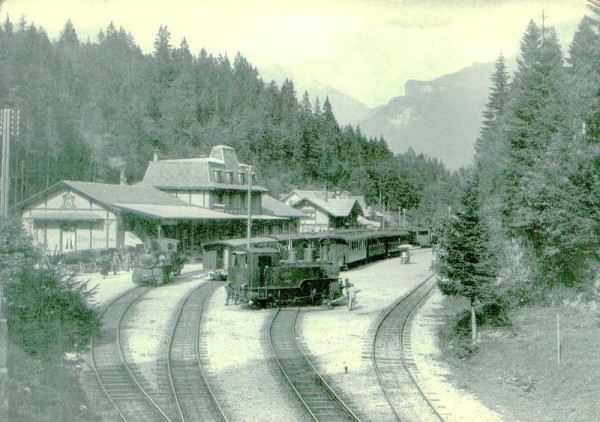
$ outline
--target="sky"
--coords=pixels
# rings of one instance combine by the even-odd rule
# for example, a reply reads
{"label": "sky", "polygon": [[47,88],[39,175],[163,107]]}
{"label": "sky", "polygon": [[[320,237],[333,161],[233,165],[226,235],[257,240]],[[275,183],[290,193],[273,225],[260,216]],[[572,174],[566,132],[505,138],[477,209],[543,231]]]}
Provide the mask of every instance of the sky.
{"label": "sky", "polygon": [[7,14],[15,24],[24,15],[27,22],[43,27],[51,38],[57,38],[68,19],[72,20],[80,40],[94,42],[100,30],[111,23],[130,32],[144,52],[151,54],[155,37],[161,25],[168,27],[173,45],[178,47],[184,36],[195,56],[204,48],[212,55],[226,54],[232,59],[239,52],[260,70],[272,66],[283,67],[302,80],[314,80],[321,84],[333,87],[371,107],[385,104],[393,97],[403,94],[405,82],[410,79],[428,80],[457,71],[472,64],[494,61],[501,52],[508,58],[518,54],[519,42],[529,20],[533,19],[540,24],[542,13],[548,26],[555,26],[565,52],[580,19],[587,12],[585,0],[349,0],[183,0],[158,1],[152,0],[5,0],[0,11],[3,21]]}

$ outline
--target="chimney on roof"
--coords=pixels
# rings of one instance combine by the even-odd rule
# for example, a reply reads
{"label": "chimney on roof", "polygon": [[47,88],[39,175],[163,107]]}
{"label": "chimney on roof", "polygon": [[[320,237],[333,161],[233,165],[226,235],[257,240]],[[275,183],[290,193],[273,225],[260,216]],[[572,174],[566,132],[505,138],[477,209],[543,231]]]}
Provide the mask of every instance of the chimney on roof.
{"label": "chimney on roof", "polygon": [[125,173],[125,168],[124,166],[120,168],[120,185],[127,185],[127,179]]}
{"label": "chimney on roof", "polygon": [[153,161],[158,161],[159,157],[159,149],[154,149],[153,152]]}

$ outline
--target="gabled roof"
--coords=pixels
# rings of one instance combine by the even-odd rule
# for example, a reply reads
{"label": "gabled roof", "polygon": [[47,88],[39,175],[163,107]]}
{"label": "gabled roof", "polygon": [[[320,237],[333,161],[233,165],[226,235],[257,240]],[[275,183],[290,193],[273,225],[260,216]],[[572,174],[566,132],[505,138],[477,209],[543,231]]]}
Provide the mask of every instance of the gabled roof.
{"label": "gabled roof", "polygon": [[348,217],[350,214],[353,208],[359,202],[355,199],[330,199],[326,201],[324,200],[313,198],[304,198],[296,203],[293,207],[297,207],[304,202],[310,203],[324,211],[328,214],[334,217]]}
{"label": "gabled roof", "polygon": [[[190,220],[247,220],[247,215],[236,215],[203,208],[188,203],[154,187],[139,185],[122,185],[72,181],[61,181],[17,205],[22,210],[28,206],[44,200],[48,195],[65,188],[69,189],[112,210],[130,212],[148,217],[171,220],[179,219]],[[38,219],[44,218],[49,219],[66,218],[70,216],[61,211],[60,217],[46,213],[33,216]],[[269,215],[252,215],[253,220],[279,220],[279,216]],[[95,218],[89,212],[88,219]],[[79,215],[82,213],[77,213],[77,218],[84,218]]]}
{"label": "gabled roof", "polygon": [[[364,196],[360,195],[353,195],[347,191],[337,191],[315,190],[307,190],[295,189],[286,195],[282,195],[282,201],[287,202],[294,194],[301,198],[324,200],[328,201],[340,199],[356,199],[359,203],[364,214],[368,210]],[[294,205],[294,203],[289,205]]]}
{"label": "gabled roof", "polygon": [[160,190],[150,186],[138,185],[125,185],[72,181],[62,181],[65,185],[105,205],[126,204],[160,205],[165,206],[189,206],[188,203]]}
{"label": "gabled roof", "polygon": [[305,217],[305,214],[298,210],[294,208],[289,206],[282,202],[266,194],[262,194],[262,209],[265,214],[267,214],[279,217],[294,218],[300,218]]}
{"label": "gabled roof", "polygon": [[73,181],[63,180],[32,196],[26,200],[16,205],[16,209],[24,209],[32,204],[36,204],[42,201],[49,195],[62,189],[67,188],[76,192],[107,207],[115,209],[115,203],[128,204],[175,206],[189,206],[189,204],[167,193],[161,191],[153,187],[138,185],[124,185]]}

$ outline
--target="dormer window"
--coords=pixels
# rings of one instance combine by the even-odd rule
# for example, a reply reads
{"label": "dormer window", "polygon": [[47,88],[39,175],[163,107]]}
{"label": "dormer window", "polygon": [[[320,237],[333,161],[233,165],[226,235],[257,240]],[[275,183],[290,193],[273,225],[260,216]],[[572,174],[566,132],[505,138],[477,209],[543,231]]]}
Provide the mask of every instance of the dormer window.
{"label": "dormer window", "polygon": [[227,174],[227,180],[229,184],[233,184],[234,182],[234,175],[232,171],[228,171]]}
{"label": "dormer window", "polygon": [[245,185],[246,183],[246,173],[242,172],[238,172],[239,176],[240,184]]}
{"label": "dormer window", "polygon": [[222,181],[222,174],[221,170],[214,170],[213,173],[214,181],[217,183],[221,183]]}

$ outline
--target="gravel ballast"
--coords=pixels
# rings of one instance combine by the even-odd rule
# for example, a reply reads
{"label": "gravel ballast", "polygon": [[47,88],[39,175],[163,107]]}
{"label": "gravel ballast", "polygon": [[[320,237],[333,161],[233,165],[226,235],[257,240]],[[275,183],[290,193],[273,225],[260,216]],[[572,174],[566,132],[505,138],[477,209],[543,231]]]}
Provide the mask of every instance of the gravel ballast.
{"label": "gravel ballast", "polygon": [[[363,420],[382,421],[393,420],[392,412],[377,381],[372,362],[372,345],[375,328],[384,311],[430,275],[431,250],[413,250],[410,264],[400,264],[400,258],[393,258],[341,273],[341,278],[349,278],[360,291],[354,311],[349,311],[346,306],[304,308],[300,315],[297,328],[298,338],[312,362],[348,406]],[[227,417],[233,421],[306,421],[306,415],[280,373],[268,343],[265,328],[273,313],[273,309],[249,309],[243,305],[225,305],[225,289],[220,287],[209,301],[203,319],[201,347],[209,381]],[[417,368],[417,378],[426,392],[434,395],[443,416],[450,421],[499,421],[501,417],[480,404],[475,397],[453,387],[445,377],[450,372],[441,362],[436,334],[439,321],[436,313],[443,296],[435,290],[413,320],[412,350]],[[148,369],[146,376],[151,383],[156,383],[157,359],[165,353],[167,329],[179,302],[189,290],[208,280],[200,277],[151,290],[136,308],[130,325],[126,331],[129,360]],[[132,286],[130,274],[99,280],[97,301],[103,303]]]}

